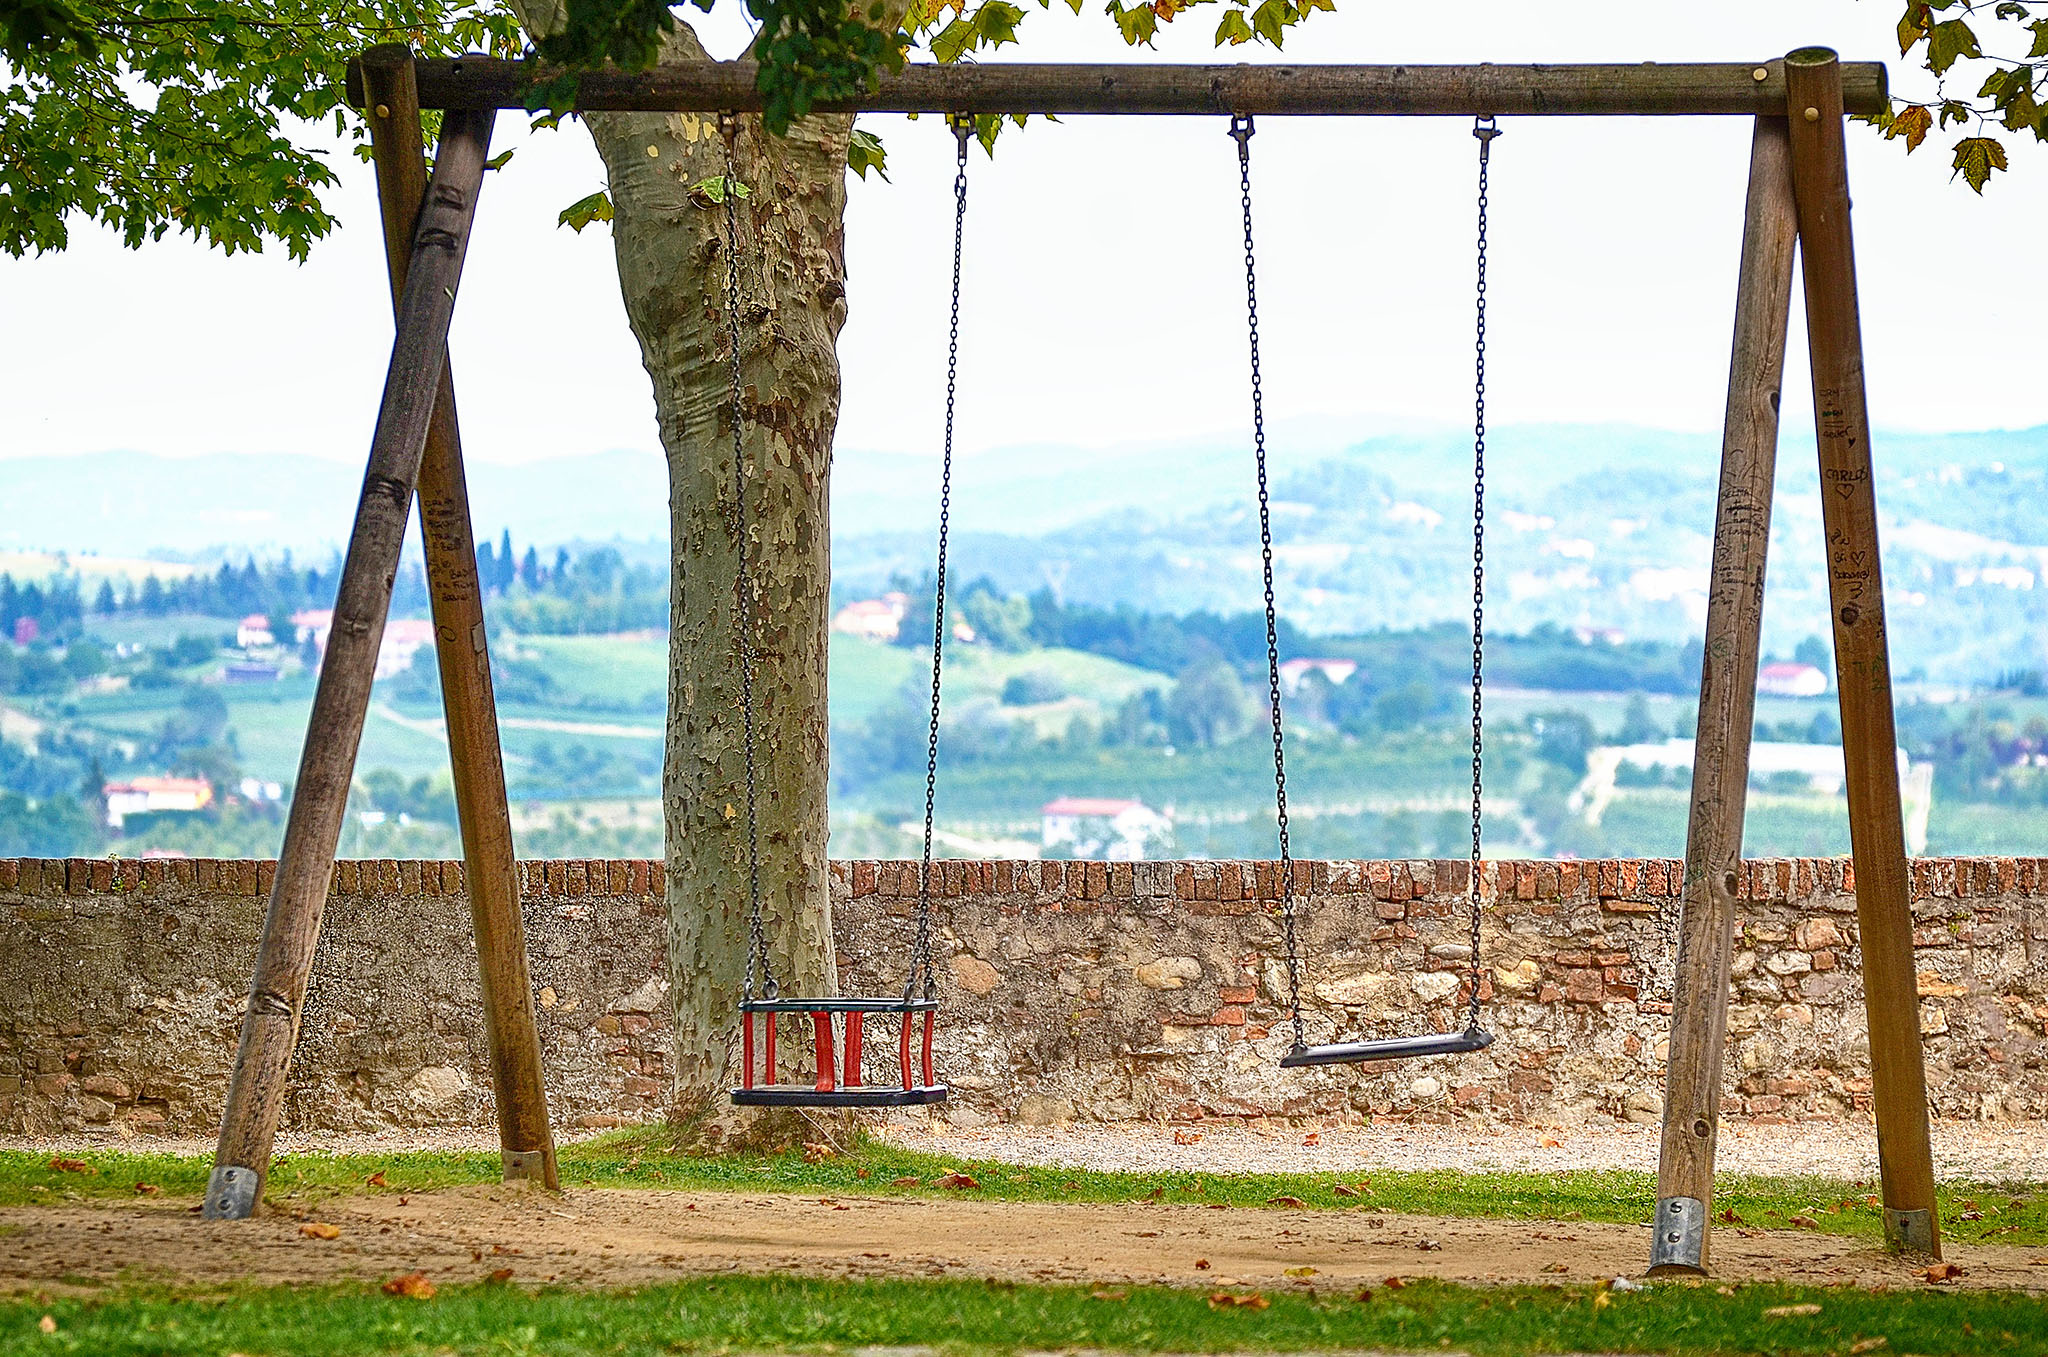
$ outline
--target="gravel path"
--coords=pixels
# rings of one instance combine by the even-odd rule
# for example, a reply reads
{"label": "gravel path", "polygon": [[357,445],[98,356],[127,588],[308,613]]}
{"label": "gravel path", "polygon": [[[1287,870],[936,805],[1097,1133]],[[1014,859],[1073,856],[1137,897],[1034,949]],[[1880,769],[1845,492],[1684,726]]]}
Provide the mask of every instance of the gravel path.
{"label": "gravel path", "polygon": [[[1184,1170],[1214,1173],[1348,1171],[1362,1168],[1405,1169],[1656,1170],[1659,1128],[1632,1124],[1568,1129],[1452,1127],[1410,1124],[1329,1127],[1320,1130],[1134,1125],[957,1130],[904,1123],[884,1129],[889,1143],[939,1154],[1102,1170]],[[1813,1122],[1724,1128],[1716,1159],[1722,1172],[1781,1176],[1810,1174],[1850,1180],[1876,1177],[1876,1128],[1868,1123]],[[2048,1128],[2036,1123],[1936,1123],[1933,1135],[1937,1175],[1946,1180],[2048,1182]]]}
{"label": "gravel path", "polygon": [[[1657,1127],[1627,1124],[1566,1129],[1520,1126],[1485,1129],[1398,1123],[1309,1129],[1226,1125],[1177,1126],[1143,1123],[1038,1128],[1010,1126],[955,1130],[935,1120],[905,1118],[880,1128],[879,1135],[893,1145],[940,1155],[1103,1170],[1237,1172],[1343,1172],[1376,1167],[1386,1169],[1656,1170]],[[1863,1122],[1812,1122],[1782,1125],[1730,1125],[1717,1146],[1723,1172],[1780,1176],[1810,1174],[1849,1180],[1874,1178],[1877,1172],[1875,1127]],[[1933,1132],[1937,1174],[1945,1180],[2048,1182],[2048,1127],[2038,1123],[1935,1122]],[[497,1139],[486,1132],[279,1135],[278,1151],[373,1154],[423,1150],[494,1150]],[[210,1155],[212,1139],[148,1137],[124,1141],[105,1133],[52,1139],[0,1138],[0,1149],[46,1152],[85,1147]]]}

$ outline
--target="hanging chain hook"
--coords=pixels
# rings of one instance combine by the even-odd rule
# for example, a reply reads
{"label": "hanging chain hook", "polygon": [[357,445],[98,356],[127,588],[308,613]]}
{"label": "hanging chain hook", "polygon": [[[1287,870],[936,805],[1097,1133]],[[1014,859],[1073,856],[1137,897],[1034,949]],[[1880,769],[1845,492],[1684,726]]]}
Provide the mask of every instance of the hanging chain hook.
{"label": "hanging chain hook", "polygon": [[936,782],[940,730],[943,651],[946,628],[946,596],[951,488],[957,387],[964,223],[966,213],[968,148],[975,129],[975,115],[955,112],[946,119],[957,141],[957,169],[954,184],[955,210],[939,527],[935,575],[930,718],[928,731],[923,830],[915,940],[904,996],[907,1003],[917,995],[921,978],[923,999],[936,999],[936,976],[932,958],[931,929]]}
{"label": "hanging chain hook", "polygon": [[741,672],[740,700],[745,776],[745,822],[748,880],[748,956],[743,989],[744,1000],[753,1000],[758,970],[763,996],[772,1002],[780,993],[765,936],[761,895],[754,693],[756,656],[753,640],[752,583],[748,562],[746,488],[740,321],[740,238],[737,208],[737,163],[738,117],[727,110],[719,113],[719,128],[727,150],[724,190],[726,249],[725,307],[729,350],[729,395],[733,461],[731,530],[735,551],[735,632]]}
{"label": "hanging chain hook", "polygon": [[1483,971],[1481,959],[1483,779],[1484,521],[1485,459],[1487,424],[1486,399],[1488,205],[1491,142],[1502,134],[1491,116],[1475,118],[1473,133],[1479,144],[1477,204],[1475,317],[1473,551],[1471,709],[1472,753],[1471,842],[1469,872],[1470,954],[1468,1026],[1478,1025]]}
{"label": "hanging chain hook", "polygon": [[1268,664],[1268,695],[1273,744],[1280,899],[1294,1044],[1296,1050],[1306,1047],[1305,1026],[1300,999],[1302,965],[1298,940],[1294,866],[1291,855],[1285,764],[1269,488],[1259,339],[1249,146],[1256,129],[1251,115],[1233,115],[1229,134],[1237,143],[1240,168],[1246,277],[1250,373]]}

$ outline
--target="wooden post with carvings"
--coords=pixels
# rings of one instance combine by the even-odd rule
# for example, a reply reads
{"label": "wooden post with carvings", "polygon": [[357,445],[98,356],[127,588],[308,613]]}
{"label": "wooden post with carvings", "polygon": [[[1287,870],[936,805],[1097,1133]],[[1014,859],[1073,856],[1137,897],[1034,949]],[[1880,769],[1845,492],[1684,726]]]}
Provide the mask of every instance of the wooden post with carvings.
{"label": "wooden post with carvings", "polygon": [[1679,950],[1673,973],[1671,1027],[1650,1274],[1698,1274],[1707,1269],[1715,1155],[1742,842],[1784,365],[1797,227],[1786,120],[1760,116],[1753,137],[1716,516],[1683,887]]}
{"label": "wooden post with carvings", "polygon": [[1895,1247],[1939,1256],[1939,1235],[1921,1040],[1905,847],[1847,178],[1841,67],[1834,51],[1810,47],[1786,57],[1791,152],[1804,281],[1855,888],[1887,1240]]}
{"label": "wooden post with carvings", "polygon": [[[454,789],[464,853],[464,884],[470,901],[505,1180],[523,1179],[558,1188],[556,1157],[548,1114],[521,914],[518,875],[486,639],[483,605],[450,367],[445,357],[418,478],[418,501]],[[412,49],[399,43],[370,48],[361,60],[394,307],[403,295],[411,239],[428,183]]]}
{"label": "wooden post with carvings", "polygon": [[445,117],[432,180],[411,247],[411,261],[365,477],[349,542],[262,935],[212,1173],[202,1209],[208,1219],[246,1219],[261,1200],[362,731],[421,458],[440,386],[447,338],[495,112],[455,111]]}

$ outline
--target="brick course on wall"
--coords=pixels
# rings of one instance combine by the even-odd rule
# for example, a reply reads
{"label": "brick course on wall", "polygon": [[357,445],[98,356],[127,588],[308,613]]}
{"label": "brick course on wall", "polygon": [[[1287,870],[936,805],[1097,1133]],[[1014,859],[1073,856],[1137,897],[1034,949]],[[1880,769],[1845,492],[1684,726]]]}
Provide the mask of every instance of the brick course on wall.
{"label": "brick course on wall", "polygon": [[[1542,1120],[1653,1119],[1660,1104],[1680,862],[1655,860],[1488,863],[1482,996],[1497,1043],[1480,1054],[1408,1065],[1283,1071],[1275,1065],[1290,1037],[1274,863],[944,862],[937,865],[935,922],[944,1008],[938,1057],[957,1094],[940,1114],[956,1121],[1387,1115]],[[220,1113],[273,864],[251,860],[0,860],[0,1131],[37,1134],[118,1123],[143,1132],[211,1133]],[[387,860],[337,863],[284,1122],[297,1130],[488,1126],[488,1075],[460,863]],[[577,860],[521,863],[522,893],[552,1111],[564,1126],[607,1126],[658,1116],[668,1074],[664,912],[658,862]],[[1947,1117],[2048,1118],[2048,859],[1920,859],[1911,865],[1921,1020],[1934,1110]],[[1746,862],[1727,1054],[1726,1113],[1756,1119],[1856,1116],[1870,1101],[1851,868],[1841,859]],[[1312,902],[1302,910],[1304,1019],[1312,1042],[1456,1027],[1469,983],[1464,861],[1299,862]],[[887,993],[900,989],[916,894],[915,863],[854,861],[831,864],[842,989]],[[893,1059],[877,1034],[870,1058],[881,1069]]]}

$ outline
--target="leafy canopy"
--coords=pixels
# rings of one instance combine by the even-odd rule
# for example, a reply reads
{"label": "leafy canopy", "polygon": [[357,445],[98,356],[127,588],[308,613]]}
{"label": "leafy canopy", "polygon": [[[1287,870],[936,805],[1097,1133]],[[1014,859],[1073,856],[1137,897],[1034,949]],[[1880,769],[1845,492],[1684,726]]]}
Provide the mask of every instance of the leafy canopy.
{"label": "leafy canopy", "polygon": [[[132,248],[176,230],[231,253],[277,242],[299,258],[334,225],[320,197],[337,179],[314,125],[331,116],[338,134],[362,137],[362,122],[343,106],[341,75],[348,59],[377,42],[406,41],[428,56],[473,51],[509,56],[527,50],[511,0],[0,0],[0,249],[14,255],[65,248],[74,217],[104,222]],[[1978,191],[2007,164],[2007,142],[2020,133],[2048,141],[2048,0],[1909,0],[1897,28],[1902,54],[1915,54],[1937,83],[1933,99],[1901,102],[1869,120],[1913,151],[1938,127],[1967,132],[1952,148],[1957,175]],[[1010,0],[912,0],[900,23],[893,20],[899,0],[742,0],[761,33],[754,46],[771,129],[781,130],[820,100],[855,93],[921,46],[942,63],[1018,42],[1030,8]],[[634,70],[653,64],[681,9],[709,10],[717,0],[557,0],[552,26],[532,49],[566,72],[534,100],[565,107],[577,70],[603,63]],[[1103,0],[1101,11],[1128,45],[1151,45],[1163,27],[1203,4],[1215,7],[1214,46],[1283,45],[1289,29],[1336,0]],[[848,163],[859,174],[884,166],[883,147],[872,135],[856,131]],[[573,210],[581,223],[601,219],[608,204],[595,195]],[[1002,120],[983,117],[977,131],[991,146]],[[1058,0],[1077,16],[1098,0]]]}

